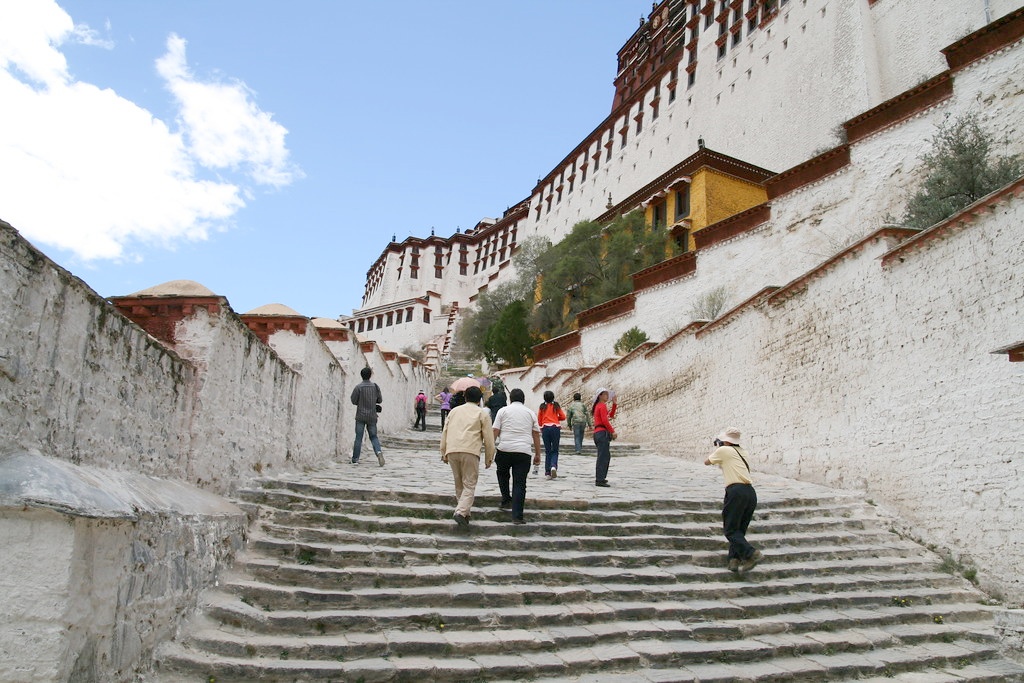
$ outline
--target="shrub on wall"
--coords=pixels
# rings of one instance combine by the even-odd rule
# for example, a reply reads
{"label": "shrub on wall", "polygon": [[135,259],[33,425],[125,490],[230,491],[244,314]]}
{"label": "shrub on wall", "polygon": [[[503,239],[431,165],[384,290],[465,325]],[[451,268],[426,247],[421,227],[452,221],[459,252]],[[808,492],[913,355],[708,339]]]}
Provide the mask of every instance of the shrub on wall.
{"label": "shrub on wall", "polygon": [[728,288],[724,286],[720,286],[704,293],[695,300],[691,306],[690,313],[691,320],[715,320],[724,308],[725,304],[728,299],[729,293]]}
{"label": "shrub on wall", "polygon": [[[677,254],[678,247],[665,230],[646,227],[643,211],[637,210],[616,218],[606,225],[590,221],[579,222],[562,241],[555,245],[543,239],[533,238],[522,243],[513,261],[517,275],[515,279],[486,292],[478,298],[475,311],[465,317],[458,336],[460,346],[474,355],[500,359],[515,365],[513,358],[528,358],[529,353],[520,353],[516,348],[498,347],[506,342],[516,347],[529,338],[533,343],[569,332],[575,325],[576,316],[583,311],[632,291],[631,274]],[[526,306],[527,316],[521,324],[520,305]]]}
{"label": "shrub on wall", "polygon": [[972,113],[940,123],[932,141],[931,150],[920,157],[927,175],[917,193],[909,200],[902,223],[910,227],[925,228],[944,220],[979,199],[1022,175],[1024,169],[1018,156],[991,159],[993,140],[979,125],[977,115]]}
{"label": "shrub on wall", "polygon": [[660,262],[676,254],[678,248],[665,230],[645,227],[643,211],[637,210],[616,218],[606,226],[590,221],[579,222],[562,241],[552,247],[540,263],[540,296],[531,319],[532,328],[540,338],[549,338],[571,331],[578,313],[632,291],[632,273]]}
{"label": "shrub on wall", "polygon": [[649,339],[647,334],[636,326],[635,326],[624,332],[614,346],[615,353],[619,355],[624,355],[630,352],[645,342]]}

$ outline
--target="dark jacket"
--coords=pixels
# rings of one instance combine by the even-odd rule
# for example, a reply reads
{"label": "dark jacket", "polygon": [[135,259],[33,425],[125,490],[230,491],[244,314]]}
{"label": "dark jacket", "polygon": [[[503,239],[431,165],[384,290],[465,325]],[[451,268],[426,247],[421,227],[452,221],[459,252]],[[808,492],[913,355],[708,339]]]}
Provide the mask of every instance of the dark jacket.
{"label": "dark jacket", "polygon": [[502,391],[494,393],[487,401],[486,404],[489,410],[493,422],[499,409],[507,405],[507,399],[506,394]]}
{"label": "dark jacket", "polygon": [[376,406],[382,402],[382,395],[378,385],[366,379],[356,386],[351,395],[351,403],[356,406],[356,412],[355,419],[367,423],[377,423],[377,415]]}

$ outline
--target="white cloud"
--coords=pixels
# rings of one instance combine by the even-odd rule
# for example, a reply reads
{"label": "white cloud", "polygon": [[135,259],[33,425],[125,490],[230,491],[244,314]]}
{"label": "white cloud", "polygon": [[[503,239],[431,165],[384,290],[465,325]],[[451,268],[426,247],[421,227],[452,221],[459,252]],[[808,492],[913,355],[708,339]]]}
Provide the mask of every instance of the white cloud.
{"label": "white cloud", "polygon": [[[73,39],[78,43],[89,46],[98,47],[108,50],[112,50],[115,46],[112,40],[101,38],[98,32],[87,25],[83,24],[76,24],[73,29],[72,34]],[[110,23],[108,19],[106,23],[106,27],[108,34],[110,31]]]}
{"label": "white cloud", "polygon": [[299,173],[289,162],[285,141],[286,129],[272,120],[271,115],[262,111],[252,102],[250,90],[241,82],[198,82],[188,68],[185,52],[186,40],[172,34],[167,41],[167,52],[157,63],[157,69],[178,101],[181,110],[180,119],[192,152],[200,163],[211,168],[247,169],[256,183],[278,186],[289,184]]}
{"label": "white cloud", "polygon": [[[160,64],[178,67],[168,80],[181,106],[181,133],[115,92],[71,79],[61,45],[68,40],[108,48],[113,45],[85,26],[78,25],[52,0],[31,0],[27,2],[0,2],[0,189],[0,216],[34,241],[67,249],[83,260],[136,257],[135,250],[144,245],[171,247],[182,240],[205,240],[210,230],[225,227],[244,205],[248,190],[227,178],[205,179],[200,167],[248,170],[252,182],[277,186],[288,183],[300,173],[289,166],[284,137],[287,131],[252,103],[243,85],[204,85],[189,77],[182,44],[180,53],[170,50]],[[232,106],[229,112],[215,112],[209,108]]]}

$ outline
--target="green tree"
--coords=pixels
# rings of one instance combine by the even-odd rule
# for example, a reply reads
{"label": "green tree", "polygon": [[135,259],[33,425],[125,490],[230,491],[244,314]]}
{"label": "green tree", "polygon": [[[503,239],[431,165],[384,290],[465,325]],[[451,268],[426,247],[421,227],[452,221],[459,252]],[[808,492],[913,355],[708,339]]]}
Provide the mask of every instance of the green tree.
{"label": "green tree", "polygon": [[614,346],[615,354],[624,355],[632,351],[649,339],[647,334],[636,326],[635,326],[624,332]]}
{"label": "green tree", "polygon": [[979,126],[977,115],[972,113],[943,122],[932,139],[932,148],[921,157],[926,176],[920,189],[909,201],[902,222],[909,227],[925,228],[944,220],[984,196],[1022,175],[1022,165],[1019,157],[992,158],[993,139]]}
{"label": "green tree", "polygon": [[507,306],[519,299],[515,283],[509,282],[482,293],[477,299],[474,309],[462,317],[457,336],[458,342],[461,347],[477,358],[485,356],[487,348],[487,335],[492,326],[496,323]]}
{"label": "green tree", "polygon": [[484,356],[489,363],[504,363],[509,366],[514,367],[525,365],[530,358],[532,346],[538,342],[531,333],[528,324],[529,309],[524,299],[513,302],[504,308],[496,321],[487,331]]}
{"label": "green tree", "polygon": [[[527,312],[528,331],[534,342],[570,331],[579,312],[628,293],[632,288],[631,274],[677,253],[677,247],[664,229],[649,229],[645,226],[643,212],[638,210],[618,217],[605,226],[592,221],[579,222],[562,241],[555,245],[537,237],[522,241],[512,261],[517,274],[514,279],[481,295],[473,312],[464,317],[459,336],[461,344],[474,354],[513,360],[494,350],[500,342],[494,330],[502,316],[513,304],[521,303]],[[506,331],[521,333],[511,320],[518,321],[519,309],[516,305],[502,325]],[[515,337],[517,344],[522,343],[522,337]]]}
{"label": "green tree", "polygon": [[616,218],[606,226],[590,221],[577,223],[567,237],[551,248],[542,268],[541,296],[532,316],[532,326],[536,333],[545,337],[556,336],[569,330],[580,312],[629,292],[632,288],[631,273],[659,262],[675,253],[675,246],[666,231],[645,228],[643,211],[635,211]]}

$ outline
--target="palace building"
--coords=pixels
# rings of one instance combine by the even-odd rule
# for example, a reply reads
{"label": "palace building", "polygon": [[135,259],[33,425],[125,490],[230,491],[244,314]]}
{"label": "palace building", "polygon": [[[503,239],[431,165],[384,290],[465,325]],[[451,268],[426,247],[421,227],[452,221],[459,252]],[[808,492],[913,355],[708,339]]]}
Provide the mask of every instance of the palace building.
{"label": "palace building", "polygon": [[341,321],[358,335],[395,349],[432,346],[444,357],[459,315],[484,291],[512,274],[511,258],[521,240],[540,235],[556,243],[582,220],[605,220],[641,208],[651,228],[666,228],[683,251],[697,249],[700,230],[765,203],[767,179],[845,143],[849,120],[917,86],[924,87],[947,67],[941,49],[1022,5],[1018,0],[662,0],[619,49],[611,110],[522,200],[518,200],[497,219],[485,218],[471,229],[451,235],[393,239],[369,269],[361,307]]}

